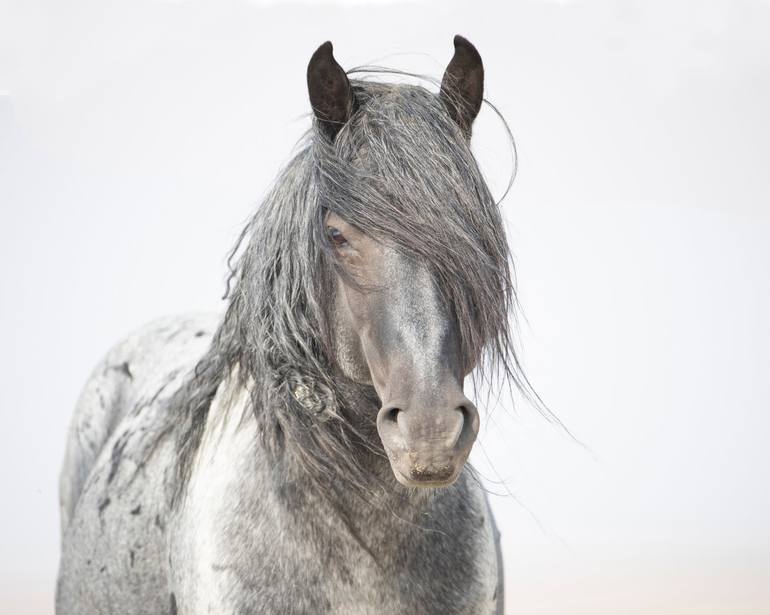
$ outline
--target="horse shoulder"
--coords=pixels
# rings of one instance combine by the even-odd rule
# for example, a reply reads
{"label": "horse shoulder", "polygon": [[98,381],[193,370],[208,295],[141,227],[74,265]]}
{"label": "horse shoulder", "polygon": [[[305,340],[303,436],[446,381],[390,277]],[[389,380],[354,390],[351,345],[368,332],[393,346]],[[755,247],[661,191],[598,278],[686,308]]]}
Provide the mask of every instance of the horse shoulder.
{"label": "horse shoulder", "polygon": [[[172,443],[161,437],[162,418],[168,407],[167,400],[181,384],[208,346],[215,321],[208,317],[176,318],[153,322],[114,347],[96,368],[81,394],[71,425],[60,482],[62,522],[62,549],[57,596],[57,612],[104,612],[105,607],[116,613],[139,613],[144,606],[135,601],[120,602],[121,598],[136,595],[154,596],[167,586],[165,567],[165,507],[162,484],[175,456]],[[149,461],[144,457],[158,443]]]}

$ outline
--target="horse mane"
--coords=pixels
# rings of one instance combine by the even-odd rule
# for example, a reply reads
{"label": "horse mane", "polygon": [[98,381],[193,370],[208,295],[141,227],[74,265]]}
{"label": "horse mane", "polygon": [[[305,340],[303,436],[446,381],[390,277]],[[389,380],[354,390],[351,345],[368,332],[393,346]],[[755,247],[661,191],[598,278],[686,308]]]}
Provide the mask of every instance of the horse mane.
{"label": "horse mane", "polygon": [[251,407],[264,448],[277,455],[286,455],[323,491],[331,484],[345,484],[362,494],[377,488],[356,453],[385,456],[376,431],[375,412],[359,411],[378,405],[373,389],[348,383],[335,367],[329,311],[332,303],[336,263],[324,230],[325,211],[331,210],[372,237],[391,244],[426,263],[458,323],[462,353],[471,360],[480,356],[473,383],[506,380],[537,401],[517,358],[511,333],[516,304],[513,266],[498,207],[483,178],[465,137],[437,95],[422,86],[352,79],[357,109],[333,142],[314,126],[305,137],[242,233],[230,256],[226,313],[207,353],[172,399],[169,416],[177,435],[178,456],[174,498],[177,502],[189,477],[217,386],[236,368],[241,384],[252,383]]}

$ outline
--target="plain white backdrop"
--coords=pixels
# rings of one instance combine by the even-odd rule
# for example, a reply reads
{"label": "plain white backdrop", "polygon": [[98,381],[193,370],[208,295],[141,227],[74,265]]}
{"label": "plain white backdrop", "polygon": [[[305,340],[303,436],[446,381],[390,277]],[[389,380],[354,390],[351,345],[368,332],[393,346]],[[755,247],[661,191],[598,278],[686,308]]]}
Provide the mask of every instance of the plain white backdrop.
{"label": "plain white backdrop", "polygon": [[[504,400],[487,418],[473,459],[488,480],[505,547],[508,613],[525,614],[770,614],[770,328],[767,317],[770,306],[770,4],[766,0],[640,1],[310,2],[204,1],[0,0],[0,272],[2,335],[0,403],[0,612],[16,615],[51,613],[58,554],[57,478],[72,406],[90,370],[112,343],[143,322],[168,313],[221,308],[225,254],[309,122],[304,70],[314,48],[329,38],[343,67],[374,62],[441,76],[457,32],[474,42],[485,60],[487,95],[510,121],[519,149],[519,176],[502,206],[516,262],[525,320],[520,331],[525,364],[537,390],[584,446],[580,446],[525,405]],[[498,120],[487,108],[478,119],[474,147],[495,193],[502,193],[511,161]]]}

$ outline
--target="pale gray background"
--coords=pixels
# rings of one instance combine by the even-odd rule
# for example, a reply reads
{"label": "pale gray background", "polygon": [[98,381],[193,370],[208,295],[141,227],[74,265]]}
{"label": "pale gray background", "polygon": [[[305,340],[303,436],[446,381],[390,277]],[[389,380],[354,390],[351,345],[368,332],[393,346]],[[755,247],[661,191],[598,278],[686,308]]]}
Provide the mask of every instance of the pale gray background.
{"label": "pale gray background", "polygon": [[[376,61],[440,76],[452,52],[451,37],[459,31],[476,43],[486,62],[487,94],[510,120],[520,149],[520,176],[504,205],[527,319],[522,331],[525,361],[536,388],[589,450],[574,443],[526,407],[496,409],[473,456],[495,490],[512,494],[493,501],[504,536],[510,614],[770,614],[769,298],[770,220],[770,4],[766,0],[510,2],[328,2],[324,3],[0,0],[0,245],[2,337],[0,403],[0,611],[5,614],[50,614],[58,553],[57,477],[68,420],[79,390],[93,365],[113,342],[139,324],[162,314],[220,307],[225,253],[308,122],[304,70],[314,48],[330,38],[344,66]],[[498,122],[487,108],[479,119],[474,146],[495,191],[500,194],[510,162]]]}

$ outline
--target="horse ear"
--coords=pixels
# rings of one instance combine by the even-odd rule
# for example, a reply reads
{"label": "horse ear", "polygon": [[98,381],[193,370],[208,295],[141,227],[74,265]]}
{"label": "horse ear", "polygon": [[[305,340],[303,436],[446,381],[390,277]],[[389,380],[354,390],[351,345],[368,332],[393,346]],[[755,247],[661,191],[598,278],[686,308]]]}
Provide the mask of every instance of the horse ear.
{"label": "horse ear", "polygon": [[307,74],[307,79],[310,102],[316,117],[319,121],[319,126],[333,139],[350,117],[353,109],[353,97],[350,84],[345,72],[333,57],[333,47],[331,42],[327,41],[320,46],[313,54],[308,65]]}
{"label": "horse ear", "polygon": [[440,96],[446,105],[450,114],[469,138],[472,124],[480,109],[483,98],[483,92],[484,70],[481,58],[475,47],[467,39],[457,34],[454,38],[455,53],[446,70],[442,80]]}

